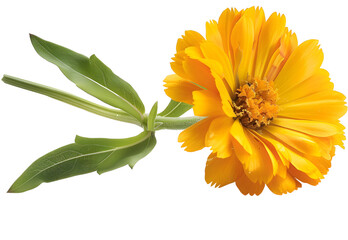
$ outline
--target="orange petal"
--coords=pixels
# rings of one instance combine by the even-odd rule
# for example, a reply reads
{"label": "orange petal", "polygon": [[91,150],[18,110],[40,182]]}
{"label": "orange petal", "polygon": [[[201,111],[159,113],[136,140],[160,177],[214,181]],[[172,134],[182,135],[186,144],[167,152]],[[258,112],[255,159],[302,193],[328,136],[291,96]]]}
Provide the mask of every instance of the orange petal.
{"label": "orange petal", "polygon": [[193,100],[194,98],[193,105],[193,110],[195,115],[198,116],[218,116],[225,115],[222,109],[220,96],[217,95],[207,90],[201,90],[199,91],[194,91],[193,94]]}
{"label": "orange petal", "polygon": [[300,99],[307,96],[318,92],[327,91],[332,91],[333,89],[333,84],[330,80],[329,73],[324,69],[318,69],[314,74],[299,84],[295,85],[292,85],[290,88],[283,92],[279,96],[279,100],[276,102],[280,105]]}
{"label": "orange petal", "polygon": [[279,106],[280,108],[278,116],[290,118],[323,121],[334,122],[345,114],[347,110],[347,108],[344,101],[345,97],[344,95],[338,92],[334,91],[324,91],[326,92],[321,92],[304,97],[295,101],[290,102]]}
{"label": "orange petal", "polygon": [[334,145],[338,145],[339,146],[343,149],[345,149],[343,141],[347,139],[346,138],[344,134],[345,133],[339,133],[341,134],[337,134],[331,137],[332,140]]}
{"label": "orange petal", "polygon": [[205,138],[210,125],[213,119],[211,118],[206,118],[189,127],[184,130],[179,134],[178,141],[183,143],[181,147],[185,148],[185,151],[192,152],[199,150],[205,147]]}
{"label": "orange petal", "polygon": [[230,132],[233,138],[239,143],[241,147],[243,147],[245,151],[251,155],[253,153],[252,150],[251,143],[250,143],[248,138],[247,137],[243,126],[242,125],[239,120],[235,120],[233,124],[231,129]]}
{"label": "orange petal", "polygon": [[301,83],[315,73],[320,67],[322,63],[323,59],[323,53],[321,49],[319,49],[318,42],[317,40],[308,40],[299,45],[290,56],[289,58],[275,80],[275,86],[278,90],[280,96],[286,91],[294,85]]}
{"label": "orange petal", "polygon": [[205,40],[202,35],[201,36],[198,32],[192,31],[185,31],[185,35],[182,36],[182,38],[178,39],[176,49],[177,49],[177,53],[176,53],[174,58],[171,58],[175,61],[171,63],[172,70],[181,77],[186,79],[188,77],[183,68],[183,61],[188,58],[184,51],[185,51],[186,48],[194,46],[199,46],[201,42]]}
{"label": "orange petal", "polygon": [[293,151],[289,149],[288,150],[290,157],[290,159],[289,159],[292,165],[298,170],[302,172],[312,179],[322,179],[323,177],[322,173],[319,170],[311,161],[306,158],[301,156]]}
{"label": "orange petal", "polygon": [[331,158],[329,159],[314,157],[308,157],[308,158],[317,168],[321,173],[322,175],[326,175],[328,172],[331,166]]}
{"label": "orange petal", "polygon": [[217,88],[221,98],[222,108],[226,115],[232,118],[237,116],[235,114],[232,106],[233,102],[230,94],[228,91],[228,89],[226,81],[216,74],[214,73],[212,73],[215,79],[216,85]]}
{"label": "orange petal", "polygon": [[264,27],[265,19],[265,15],[263,9],[258,7],[257,8],[253,7],[249,8],[244,12],[250,12],[248,13],[247,13],[251,18],[254,25],[254,38],[252,50],[252,55],[250,59],[250,63],[248,70],[251,74],[253,74],[255,65],[255,60],[257,56],[257,47],[259,40],[260,33],[263,27]]}
{"label": "orange petal", "polygon": [[267,185],[270,190],[274,193],[278,195],[289,193],[290,193],[302,186],[300,182],[299,182],[295,179],[289,174],[288,174],[283,178],[279,176],[275,176]]}
{"label": "orange petal", "polygon": [[183,62],[187,57],[187,56],[184,51],[183,51],[176,53],[174,57],[171,59],[175,62],[171,62],[170,65],[172,69],[174,72],[175,73],[181,77],[186,79],[188,76],[183,68]]}
{"label": "orange petal", "polygon": [[320,179],[315,179],[311,178],[305,173],[301,171],[296,169],[291,163],[288,171],[291,175],[302,182],[307,183],[311,185],[316,186],[320,181]]}
{"label": "orange petal", "polygon": [[285,26],[286,20],[284,15],[280,15],[276,13],[273,13],[264,24],[260,34],[258,47],[255,65],[255,70],[254,76],[259,79],[263,79],[266,70],[269,62],[273,54],[279,46],[279,41],[285,30]]}
{"label": "orange petal", "polygon": [[205,140],[206,146],[210,146],[213,152],[213,153],[217,153],[217,157],[221,158],[225,158],[230,156],[233,154],[233,150],[231,136],[229,130],[231,127],[233,123],[233,119],[228,117],[223,117],[215,118],[210,125],[209,129],[206,135],[206,139]]}
{"label": "orange petal", "polygon": [[231,34],[231,43],[234,55],[234,71],[236,78],[235,82],[239,82],[238,87],[243,85],[248,79],[251,75],[251,69],[250,59],[252,58],[254,38],[254,24],[251,17],[246,12],[240,19],[236,24]]}
{"label": "orange petal", "polygon": [[175,74],[173,74],[167,76],[164,81],[165,82],[164,87],[166,87],[165,92],[170,98],[176,101],[180,102],[184,102],[188,104],[193,104],[193,99],[192,92],[195,91],[200,90],[201,88],[189,81],[182,78]]}
{"label": "orange petal", "polygon": [[212,42],[205,42],[200,45],[203,54],[205,58],[214,60],[220,63],[222,67],[223,71],[223,75],[226,80],[226,81],[228,83],[227,87],[231,90],[228,90],[228,91],[232,97],[236,89],[236,85],[233,74],[232,65],[228,57],[224,51],[222,49]]}
{"label": "orange petal", "polygon": [[198,46],[201,42],[205,40],[203,36],[199,33],[195,31],[189,30],[190,31],[185,31],[185,34],[181,37],[183,38],[178,39],[176,48],[177,52],[183,51],[186,48],[192,46]]}
{"label": "orange petal", "polygon": [[283,127],[283,128],[287,128],[307,134],[320,137],[326,137],[335,135],[343,131],[342,127],[333,123],[314,121],[297,119],[283,118],[275,118],[272,122],[272,124]]}
{"label": "orange petal", "polygon": [[314,156],[321,157],[322,155],[320,147],[316,141],[310,136],[299,132],[284,128],[273,125],[270,125],[264,128],[264,129],[283,142],[288,145],[302,153],[307,154]]}
{"label": "orange petal", "polygon": [[243,173],[243,169],[241,164],[237,158],[235,154],[233,154],[227,158],[218,158],[213,152],[208,158],[205,171],[205,179],[208,184],[215,185],[215,187],[222,187],[233,182]]}
{"label": "orange petal", "polygon": [[186,74],[188,79],[202,88],[207,89],[214,92],[217,92],[215,84],[215,80],[211,73],[210,69],[204,64],[197,60],[191,59],[189,58],[182,62],[183,68]]}
{"label": "orange petal", "polygon": [[235,25],[240,18],[242,14],[242,12],[240,12],[236,9],[231,9],[227,8],[229,9],[224,10],[222,14],[220,16],[218,22],[218,28],[220,32],[223,45],[225,51],[229,57],[233,55],[233,51],[231,47],[231,33]]}
{"label": "orange petal", "polygon": [[237,151],[237,156],[243,165],[245,173],[250,180],[254,182],[261,182],[268,183],[272,179],[273,175],[273,167],[272,162],[270,158],[269,152],[265,148],[262,142],[248,131],[246,131],[246,136],[251,145],[252,154],[248,155],[244,154],[239,155]]}
{"label": "orange petal", "polygon": [[273,175],[276,175],[278,172],[279,163],[277,162],[280,162],[284,167],[280,166],[283,167],[279,170],[281,174],[284,174],[285,167],[282,163],[281,157],[279,155],[277,151],[273,145],[263,137],[262,136],[261,134],[256,131],[253,130],[252,133],[259,141],[263,146],[267,152],[268,156],[271,161],[273,170]]}
{"label": "orange petal", "polygon": [[278,49],[274,52],[268,64],[268,66],[264,76],[268,81],[274,81],[277,76],[283,67],[289,57],[294,50],[298,45],[297,38],[296,34],[288,30],[288,28],[285,28],[285,31],[283,35],[280,40],[280,45]]}
{"label": "orange petal", "polygon": [[[202,44],[202,48],[204,51],[205,57],[202,51],[196,47],[190,47],[185,50],[186,54],[191,58],[199,61],[210,69],[211,73],[215,80],[216,88],[220,95],[223,109],[227,116],[231,117],[235,117],[235,115],[232,106],[232,98],[234,94],[232,90],[230,85],[225,78],[226,73],[230,75],[233,80],[233,76],[231,72],[231,67],[228,59],[220,49],[212,43],[208,44]],[[218,49],[216,52],[209,50],[209,45],[213,45],[212,49]],[[219,58],[219,53],[222,55]],[[206,57],[212,57],[210,58],[204,58]]]}
{"label": "orange petal", "polygon": [[192,46],[187,48],[186,48],[184,52],[189,58],[199,60],[203,58],[204,58],[203,54],[199,46],[198,47],[196,46]]}
{"label": "orange petal", "polygon": [[213,21],[207,22],[206,25],[206,38],[207,40],[212,42],[218,46],[222,49],[223,49],[222,39],[219,31],[217,22],[214,19]]}
{"label": "orange petal", "polygon": [[[282,164],[278,163],[281,168],[283,164],[286,168],[289,166],[289,162],[290,156],[288,152],[286,147],[281,143],[275,139],[274,138],[274,137],[265,131],[263,131],[262,134],[260,134],[265,140],[266,143],[268,141],[270,145],[272,145],[275,149],[277,153],[280,158]],[[279,169],[282,170],[284,169]],[[279,175],[279,172],[278,173]]]}
{"label": "orange petal", "polygon": [[248,14],[248,10],[249,11],[253,13],[249,13],[249,15],[252,19],[254,26],[254,44],[253,48],[256,49],[261,29],[262,29],[265,22],[265,16],[263,8],[257,7],[258,8],[253,7],[249,7],[251,8],[246,9],[245,14]]}
{"label": "orange petal", "polygon": [[236,181],[236,185],[242,194],[247,195],[247,194],[254,195],[254,194],[259,195],[263,191],[265,184],[263,183],[255,183],[250,180],[245,174],[242,174]]}

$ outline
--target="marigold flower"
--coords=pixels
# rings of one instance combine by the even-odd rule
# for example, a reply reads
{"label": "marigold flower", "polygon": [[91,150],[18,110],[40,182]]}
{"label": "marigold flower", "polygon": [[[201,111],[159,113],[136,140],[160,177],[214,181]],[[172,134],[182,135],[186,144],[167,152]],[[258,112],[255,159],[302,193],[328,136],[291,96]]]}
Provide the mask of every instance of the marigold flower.
{"label": "marigold flower", "polygon": [[274,13],[266,20],[263,9],[253,7],[240,11],[233,9],[226,9],[217,21],[206,22],[206,38],[194,31],[187,31],[177,42],[176,53],[171,66],[175,74],[167,76],[165,80],[166,94],[174,100],[191,104],[195,115],[207,117],[181,132],[179,140],[188,152],[196,151],[209,146],[212,151],[207,161],[205,173],[206,182],[217,187],[221,187],[234,182],[243,194],[258,195],[263,191],[265,184],[275,195],[291,192],[301,187],[301,182],[316,186],[328,171],[331,165],[331,160],[335,153],[335,145],[343,147],[344,129],[338,119],[346,113],[345,96],[334,90],[327,71],[322,69],[323,53],[316,40],[308,40],[299,45],[295,34],[286,27],[285,15]]}

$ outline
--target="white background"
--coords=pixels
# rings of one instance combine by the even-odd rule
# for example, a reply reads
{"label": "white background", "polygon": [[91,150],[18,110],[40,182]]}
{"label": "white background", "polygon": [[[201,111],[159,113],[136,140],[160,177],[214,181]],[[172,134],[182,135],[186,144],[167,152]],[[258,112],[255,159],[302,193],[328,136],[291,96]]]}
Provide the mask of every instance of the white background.
{"label": "white background", "polygon": [[[348,164],[346,151],[338,149],[328,176],[316,187],[305,185],[299,190],[291,194],[279,196],[273,194],[267,189],[258,197],[243,196],[233,184],[217,190],[204,182],[204,170],[208,150],[191,153],[184,152],[177,141],[178,131],[162,131],[157,134],[158,144],[152,153],[137,164],[133,171],[126,167],[101,175],[94,173],[42,185],[31,191],[20,194],[6,194],[7,190],[14,181],[35,159],[56,148],[72,142],[76,134],[88,137],[102,137],[117,138],[131,136],[139,132],[140,128],[100,117],[49,98],[10,86],[0,82],[0,239],[124,239],[339,239],[348,239],[347,221],[348,211],[347,176]],[[324,66],[330,73],[336,88],[347,95],[347,19],[344,1],[320,1],[316,0],[286,1],[248,1],[244,0],[204,1],[177,0],[173,1],[85,1],[13,1],[0,2],[0,74],[8,74],[55,87],[95,101],[63,76],[56,67],[39,57],[31,46],[28,33],[34,34],[89,56],[94,53],[120,76],[130,82],[139,93],[148,109],[158,100],[160,109],[164,108],[168,100],[163,91],[162,81],[166,75],[172,73],[169,63],[175,51],[176,40],[188,29],[196,30],[204,34],[205,21],[217,18],[226,7],[246,8],[254,5],[263,7],[268,17],[274,11],[286,14],[288,27],[296,32],[300,42],[312,38],[319,39],[325,55]],[[343,123],[347,126],[347,118],[342,118]]]}

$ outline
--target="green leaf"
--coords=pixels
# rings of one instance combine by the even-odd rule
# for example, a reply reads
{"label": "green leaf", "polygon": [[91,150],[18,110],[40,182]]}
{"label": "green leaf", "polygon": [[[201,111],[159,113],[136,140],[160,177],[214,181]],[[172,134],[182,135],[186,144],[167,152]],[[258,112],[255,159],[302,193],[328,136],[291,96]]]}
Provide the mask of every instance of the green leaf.
{"label": "green leaf", "polygon": [[182,102],[177,102],[173,100],[171,100],[166,108],[162,112],[158,114],[159,116],[168,117],[178,117],[182,115],[186,112],[192,108],[192,105],[187,104]]}
{"label": "green leaf", "polygon": [[95,171],[102,173],[108,171],[127,165],[133,168],[137,161],[146,156],[155,147],[156,140],[153,132],[143,132],[134,137],[123,139],[101,139],[85,138],[77,136],[74,143],[65,146],[55,150],[43,156],[30,165],[14,183],[11,187],[8,192],[17,193],[26,191],[34,188],[45,182],[50,182],[62,179]]}
{"label": "green leaf", "polygon": [[94,55],[89,58],[66,48],[44,40],[34,35],[30,35],[32,44],[38,54],[48,61],[58,66],[65,76],[77,85],[81,89],[113,107],[119,108],[127,112],[142,122],[145,109],[143,104],[138,95],[132,86],[117,76],[104,64]]}
{"label": "green leaf", "polygon": [[112,148],[113,150],[108,157],[101,162],[98,166],[97,172],[100,174],[105,172],[110,171],[123,166],[129,165],[132,169],[137,162],[151,152],[154,147],[156,143],[156,139],[153,132],[144,131],[140,134],[134,137],[123,139],[117,139],[95,138],[86,138],[78,136],[76,137],[75,142],[79,144],[97,144],[101,146],[107,146]]}
{"label": "green leaf", "polygon": [[148,132],[149,131],[154,131],[155,127],[155,122],[157,114],[158,104],[158,102],[156,102],[153,106],[148,116],[147,125]]}

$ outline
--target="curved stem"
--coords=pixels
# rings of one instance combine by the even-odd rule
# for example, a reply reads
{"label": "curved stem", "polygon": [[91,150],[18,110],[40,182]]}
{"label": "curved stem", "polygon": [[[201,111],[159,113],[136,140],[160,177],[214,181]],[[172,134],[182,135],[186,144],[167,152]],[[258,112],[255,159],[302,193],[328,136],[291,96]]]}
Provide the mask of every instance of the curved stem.
{"label": "curved stem", "polygon": [[165,117],[157,116],[156,119],[156,123],[160,124],[159,125],[156,129],[157,130],[167,129],[174,130],[180,130],[185,129],[190,126],[194,124],[203,119],[205,118],[203,117],[199,117],[195,116],[189,117]]}
{"label": "curved stem", "polygon": [[123,111],[109,108],[103,106],[89,101],[79,97],[63,91],[50,87],[40,84],[22,79],[7,75],[3,75],[5,76],[1,79],[7,84],[38,93],[55,99],[85,110],[101,116],[124,122],[126,122],[141,126],[138,120],[130,115]]}
{"label": "curved stem", "polygon": [[[121,110],[112,109],[89,101],[79,97],[63,91],[57,89],[33,82],[11,76],[5,74],[2,79],[7,84],[41,94],[55,99],[85,110],[95,114],[115,120],[130,123],[142,127],[146,126],[147,116],[148,115],[144,114],[144,122],[141,123],[135,118],[129,114]],[[157,116],[155,120],[155,130],[169,129],[174,130],[186,129],[186,128],[203,119],[203,117],[199,117],[195,116],[191,117],[169,117]]]}

